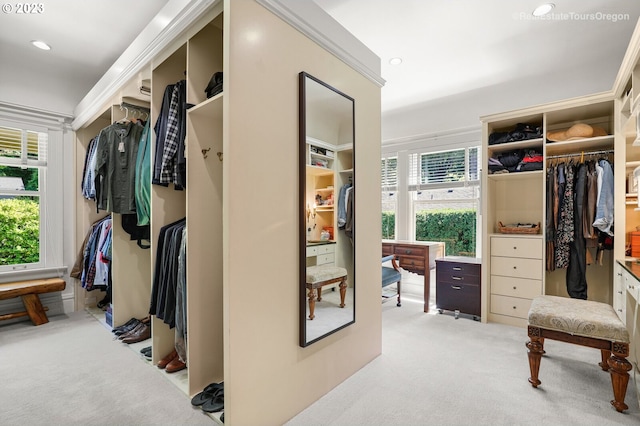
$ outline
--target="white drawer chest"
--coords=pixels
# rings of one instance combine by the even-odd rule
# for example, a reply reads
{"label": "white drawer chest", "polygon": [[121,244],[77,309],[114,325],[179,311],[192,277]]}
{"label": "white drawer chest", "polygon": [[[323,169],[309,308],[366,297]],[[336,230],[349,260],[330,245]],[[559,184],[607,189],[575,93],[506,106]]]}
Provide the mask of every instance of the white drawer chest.
{"label": "white drawer chest", "polygon": [[490,236],[491,255],[490,260],[490,305],[489,310],[490,320],[498,322],[521,326],[525,326],[532,299],[536,296],[542,294],[543,285],[542,280],[544,270],[543,255],[543,240],[540,236],[504,235]]}

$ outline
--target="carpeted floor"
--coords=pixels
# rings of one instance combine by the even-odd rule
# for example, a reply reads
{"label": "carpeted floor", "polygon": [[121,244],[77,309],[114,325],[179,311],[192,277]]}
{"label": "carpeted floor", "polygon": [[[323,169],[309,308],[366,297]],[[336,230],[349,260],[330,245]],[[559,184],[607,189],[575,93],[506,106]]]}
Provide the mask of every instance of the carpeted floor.
{"label": "carpeted floor", "polygon": [[95,318],[85,312],[51,317],[49,323],[36,327],[27,322],[0,327],[0,425],[145,425],[193,424],[212,425],[214,420],[190,404],[190,399],[159,372],[125,344],[113,341],[111,336]]}
{"label": "carpeted floor", "polygon": [[[288,422],[287,426],[334,425],[598,425],[640,425],[640,410],[634,381],[630,381],[626,399],[630,410],[620,415],[609,404],[612,394],[609,375],[598,367],[600,351],[548,340],[540,371],[541,388],[533,389],[527,381],[529,370],[525,345],[526,330],[497,324],[485,324],[463,317],[456,321],[451,314],[423,314],[420,290],[407,283],[401,308],[395,307],[395,300],[383,304],[383,354]],[[50,323],[35,328],[29,322],[0,326],[0,425],[150,425],[215,424],[213,419],[191,405],[187,396],[129,346],[114,341],[95,318],[85,311],[53,317]]]}
{"label": "carpeted floor", "polygon": [[626,401],[630,408],[625,414],[618,413],[608,403],[613,398],[609,374],[599,369],[600,354],[598,350],[547,340],[544,345],[547,353],[543,358],[540,371],[541,386],[536,390],[528,383],[529,371],[526,343],[526,330],[498,324],[485,324],[466,318],[454,319],[453,315],[423,314],[421,300],[407,296],[400,308],[391,303],[383,305],[383,354],[290,421],[287,426],[336,425],[491,425],[640,425],[640,411],[634,383],[630,381]]}

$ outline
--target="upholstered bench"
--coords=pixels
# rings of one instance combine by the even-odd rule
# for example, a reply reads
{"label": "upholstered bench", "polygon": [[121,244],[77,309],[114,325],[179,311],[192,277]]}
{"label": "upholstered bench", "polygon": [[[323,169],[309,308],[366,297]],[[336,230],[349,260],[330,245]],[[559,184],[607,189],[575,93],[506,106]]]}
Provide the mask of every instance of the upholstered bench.
{"label": "upholstered bench", "polygon": [[17,297],[21,297],[24,306],[26,310],[2,315],[0,315],[0,320],[10,319],[25,316],[29,316],[34,325],[40,325],[48,322],[48,318],[45,311],[49,308],[43,307],[38,295],[40,294],[64,290],[66,286],[65,281],[59,278],[51,278],[49,279],[40,279],[16,282],[0,283],[0,300],[3,300]]}
{"label": "upholstered bench", "polygon": [[611,403],[619,413],[629,408],[624,402],[629,378],[628,372],[632,367],[627,358],[629,354],[629,335],[625,326],[620,320],[612,307],[605,303],[545,295],[534,298],[528,315],[528,334],[530,341],[526,343],[531,375],[529,381],[534,388],[541,384],[538,378],[541,358],[544,353],[544,338],[600,349],[601,353],[600,367],[605,371],[609,371],[611,376],[614,398]]}
{"label": "upholstered bench", "polygon": [[347,269],[331,265],[319,265],[307,267],[306,272],[306,287],[309,291],[308,293],[310,320],[314,320],[315,302],[322,300],[321,291],[322,287],[330,284],[339,283],[340,299],[340,308],[344,308],[344,304],[347,284]]}

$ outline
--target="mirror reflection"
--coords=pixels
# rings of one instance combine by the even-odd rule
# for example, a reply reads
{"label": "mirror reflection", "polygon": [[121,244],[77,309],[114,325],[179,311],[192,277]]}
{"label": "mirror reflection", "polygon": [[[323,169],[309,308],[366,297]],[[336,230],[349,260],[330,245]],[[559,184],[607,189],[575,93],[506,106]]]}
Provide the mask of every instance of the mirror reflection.
{"label": "mirror reflection", "polygon": [[300,94],[300,212],[300,272],[301,280],[300,303],[300,345],[304,347],[330,334],[355,322],[354,227],[354,141],[354,100],[331,86],[302,71],[299,76]]}

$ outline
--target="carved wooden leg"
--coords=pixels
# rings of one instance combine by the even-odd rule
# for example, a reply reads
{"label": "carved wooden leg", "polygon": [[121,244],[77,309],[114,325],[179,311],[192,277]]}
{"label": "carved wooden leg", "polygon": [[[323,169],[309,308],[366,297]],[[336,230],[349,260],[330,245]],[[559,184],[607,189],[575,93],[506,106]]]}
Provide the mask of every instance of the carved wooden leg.
{"label": "carved wooden leg", "polygon": [[345,304],[346,288],[347,287],[346,280],[346,276],[345,279],[342,280],[339,285],[340,291],[340,300],[341,298],[340,308],[344,308]]}
{"label": "carved wooden leg", "polygon": [[601,351],[601,361],[598,365],[603,369],[601,370],[608,371],[609,369],[608,360],[611,355],[611,351],[603,349]]}
{"label": "carved wooden leg", "polygon": [[397,284],[397,306],[400,307],[401,305],[401,281],[398,281]]}
{"label": "carved wooden leg", "polygon": [[308,296],[309,300],[309,313],[310,311],[309,320],[313,320],[315,316],[314,314],[315,306],[315,292],[313,288],[309,288]]}
{"label": "carved wooden leg", "polygon": [[530,341],[526,343],[526,346],[529,350],[528,355],[531,377],[527,380],[532,384],[533,387],[537,388],[541,383],[538,377],[541,359],[543,352],[543,341],[540,337],[540,329],[536,327],[528,326],[528,333]]}
{"label": "carved wooden leg", "polygon": [[612,354],[608,361],[608,366],[609,364],[614,396],[614,400],[610,401],[617,411],[621,412],[629,408],[624,402],[629,378],[628,370],[629,371],[633,368],[626,358],[629,354],[629,343],[613,342],[612,345]]}
{"label": "carved wooden leg", "polygon": [[316,290],[317,294],[316,301],[318,302],[322,301],[322,287],[318,287]]}
{"label": "carved wooden leg", "polygon": [[22,300],[26,310],[30,318],[34,325],[41,325],[49,322],[48,318],[45,312],[38,295],[36,294],[28,294],[22,296]]}

